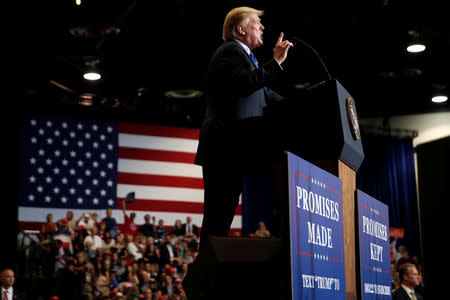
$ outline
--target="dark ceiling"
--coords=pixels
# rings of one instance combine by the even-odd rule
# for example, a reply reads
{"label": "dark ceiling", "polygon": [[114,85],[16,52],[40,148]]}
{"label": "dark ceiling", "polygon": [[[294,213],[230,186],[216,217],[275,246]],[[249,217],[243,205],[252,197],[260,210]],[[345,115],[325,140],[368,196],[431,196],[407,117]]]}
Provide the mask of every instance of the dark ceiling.
{"label": "dark ceiling", "polygon": [[[9,16],[8,21],[2,26],[5,54],[1,63],[2,82],[6,83],[3,95],[4,105],[20,111],[107,113],[150,121],[198,126],[202,110],[202,98],[190,99],[176,99],[165,97],[166,90],[203,89],[204,74],[210,57],[221,41],[221,28],[225,14],[233,7],[242,5],[251,6],[265,11],[262,21],[265,27],[264,45],[255,52],[260,61],[267,59],[280,31],[285,31],[287,38],[299,37],[316,49],[332,74],[354,97],[360,118],[441,111],[450,111],[449,101],[437,105],[429,100],[436,88],[448,93],[450,85],[450,34],[444,1],[416,0],[318,1],[289,1],[283,0],[261,1],[211,1],[177,0],[155,1],[146,0],[94,1],[82,0],[79,7],[73,1],[17,1],[3,9],[4,14]],[[327,78],[317,58],[308,47],[297,44],[290,52],[285,66],[285,84],[315,84]],[[427,46],[426,52],[416,54],[406,53],[406,46],[414,38],[420,38]],[[96,82],[88,82],[81,76],[92,63],[101,71],[102,79]],[[82,99],[92,102],[91,106],[81,106]]]}

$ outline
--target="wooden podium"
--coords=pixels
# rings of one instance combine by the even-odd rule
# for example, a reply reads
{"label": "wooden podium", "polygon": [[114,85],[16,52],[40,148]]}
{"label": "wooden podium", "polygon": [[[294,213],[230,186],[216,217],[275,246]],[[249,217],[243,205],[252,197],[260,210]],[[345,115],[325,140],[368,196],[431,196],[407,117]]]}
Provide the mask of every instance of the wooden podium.
{"label": "wooden podium", "polygon": [[[272,134],[282,149],[291,152],[304,159],[338,177],[342,180],[343,217],[344,221],[344,243],[346,294],[346,300],[357,300],[356,277],[356,261],[358,257],[355,253],[356,249],[355,238],[355,207],[356,173],[364,158],[354,100],[351,96],[337,80],[329,80],[316,85],[283,102],[271,106],[266,109],[266,115],[274,131]],[[280,234],[286,231],[287,200],[284,163],[280,165],[274,177],[279,179],[275,186],[275,191],[278,215],[276,219]],[[287,239],[285,233],[283,240]]]}
{"label": "wooden podium", "polygon": [[[329,80],[321,83],[281,102],[268,106],[265,110],[265,118],[271,131],[266,134],[272,141],[274,157],[268,158],[273,167],[273,180],[275,199],[275,219],[274,238],[268,239],[212,237],[207,246],[207,253],[202,253],[201,262],[194,263],[190,269],[190,274],[183,284],[189,299],[253,299],[267,299],[289,299],[293,298],[290,293],[289,246],[288,196],[286,162],[286,150],[342,179],[342,190],[344,229],[344,243],[346,299],[357,300],[356,278],[355,207],[356,173],[364,158],[354,100],[337,80]],[[254,283],[263,287],[262,293],[258,295],[245,289],[246,285],[241,289],[237,287],[252,278]],[[229,288],[239,289],[239,293],[230,293]],[[273,274],[263,274],[270,269]]]}

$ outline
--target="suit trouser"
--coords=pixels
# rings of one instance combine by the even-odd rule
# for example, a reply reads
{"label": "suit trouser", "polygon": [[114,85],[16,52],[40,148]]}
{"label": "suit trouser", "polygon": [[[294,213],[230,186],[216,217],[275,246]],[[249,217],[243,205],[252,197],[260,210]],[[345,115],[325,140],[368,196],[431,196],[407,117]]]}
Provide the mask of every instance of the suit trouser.
{"label": "suit trouser", "polygon": [[239,197],[242,190],[244,179],[243,171],[234,165],[221,165],[214,166],[203,166],[204,198],[204,213],[201,232],[201,242],[206,240],[208,235],[221,236],[227,236],[231,226],[235,213],[237,207],[239,203]]}

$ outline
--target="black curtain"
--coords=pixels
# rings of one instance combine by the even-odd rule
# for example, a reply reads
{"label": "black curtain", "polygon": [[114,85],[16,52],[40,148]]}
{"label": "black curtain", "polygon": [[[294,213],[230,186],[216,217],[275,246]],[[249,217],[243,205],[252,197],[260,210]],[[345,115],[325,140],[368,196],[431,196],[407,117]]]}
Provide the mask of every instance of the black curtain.
{"label": "black curtain", "polygon": [[363,136],[363,143],[365,158],[357,174],[357,187],[368,194],[389,206],[389,219],[390,227],[399,227],[405,229],[405,235],[403,241],[408,250],[410,256],[418,255],[420,239],[419,234],[419,220],[414,157],[414,150],[411,137],[404,138],[388,136],[380,136],[368,134]]}

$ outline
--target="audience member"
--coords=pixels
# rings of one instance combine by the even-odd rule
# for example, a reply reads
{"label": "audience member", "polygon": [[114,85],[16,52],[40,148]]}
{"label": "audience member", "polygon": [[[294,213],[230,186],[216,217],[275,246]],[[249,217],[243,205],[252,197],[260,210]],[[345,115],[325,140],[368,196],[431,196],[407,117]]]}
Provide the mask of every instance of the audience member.
{"label": "audience member", "polygon": [[258,227],[256,231],[255,232],[255,236],[258,237],[270,237],[271,235],[271,234],[267,228],[264,222],[262,221],[261,220],[258,224]]}
{"label": "audience member", "polygon": [[89,235],[85,237],[84,242],[85,249],[89,251],[90,250],[96,251],[99,248],[103,249],[104,244],[103,240],[97,235],[97,230],[98,230],[96,225],[95,225],[91,228],[91,232]]}
{"label": "audience member", "polygon": [[90,214],[86,212],[86,213],[83,214],[78,221],[77,224],[78,229],[83,229],[87,230],[88,233],[91,234],[91,229],[96,225],[94,220],[91,218]]}
{"label": "audience member", "polygon": [[110,232],[111,236],[113,239],[117,236],[119,231],[118,226],[116,220],[112,215],[113,214],[113,210],[110,208],[109,207],[106,211],[106,217],[101,220],[102,221],[106,222],[107,226],[106,225],[106,230]]}
{"label": "audience member", "polygon": [[182,222],[181,224],[181,220],[177,219],[174,224],[174,226],[170,233],[172,235],[176,236],[180,236],[185,234],[185,232]]}
{"label": "audience member", "polygon": [[160,246],[160,252],[161,250],[160,256],[160,260],[163,265],[170,264],[176,256],[176,252],[173,247],[172,242],[172,236],[170,235],[166,235],[166,238]]}
{"label": "audience member", "polygon": [[416,266],[413,264],[401,264],[398,269],[401,286],[392,293],[392,300],[419,300],[423,299],[421,295],[414,291],[414,288],[419,285],[419,275]]}
{"label": "audience member", "polygon": [[2,299],[15,300],[26,300],[26,294],[13,287],[13,286],[15,282],[15,274],[13,270],[11,269],[3,269],[0,273],[1,291],[1,295]]}
{"label": "audience member", "polygon": [[134,236],[136,235],[137,231],[137,226],[134,221],[136,217],[136,215],[134,212],[130,213],[130,216],[128,216],[126,209],[126,201],[125,198],[122,202],[122,210],[124,218],[124,225],[123,230],[124,234],[128,234]]}
{"label": "audience member", "polygon": [[198,235],[198,227],[194,224],[192,222],[192,218],[189,216],[187,216],[185,225],[183,223],[184,234],[192,236],[191,235],[199,236]]}
{"label": "audience member", "polygon": [[141,225],[138,230],[141,233],[145,236],[148,237],[153,237],[155,229],[154,226],[154,224],[150,223],[150,215],[148,214],[147,213],[144,217],[144,224]]}
{"label": "audience member", "polygon": [[66,219],[68,220],[67,224],[67,228],[73,232],[76,230],[77,226],[77,220],[76,220],[72,217],[74,216],[72,211],[68,211],[66,214]]}
{"label": "audience member", "polygon": [[46,221],[43,225],[42,223],[40,234],[41,238],[41,240],[46,240],[50,239],[53,235],[58,229],[57,225],[54,221],[53,223],[53,214],[49,213],[46,217]]}
{"label": "audience member", "polygon": [[158,225],[155,230],[155,238],[158,239],[158,243],[159,241],[160,240],[164,240],[168,232],[166,228],[164,226],[164,221],[165,220],[161,219],[158,221]]}

